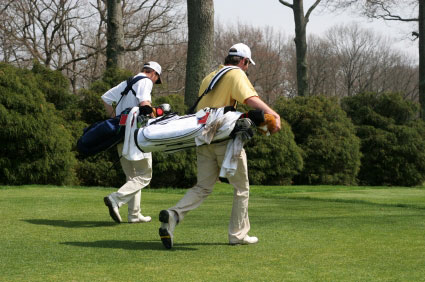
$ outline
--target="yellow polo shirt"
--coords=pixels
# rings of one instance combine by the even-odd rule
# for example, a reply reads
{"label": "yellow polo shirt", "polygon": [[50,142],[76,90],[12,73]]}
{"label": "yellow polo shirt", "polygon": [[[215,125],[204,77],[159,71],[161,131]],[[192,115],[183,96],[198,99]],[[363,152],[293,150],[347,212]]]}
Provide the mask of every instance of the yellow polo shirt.
{"label": "yellow polo shirt", "polygon": [[[245,73],[245,72],[240,69],[234,69],[227,72],[214,87],[214,88],[201,99],[197,107],[197,111],[205,107],[218,108],[226,106],[234,105],[236,100],[237,101],[242,104],[248,98],[258,95]],[[221,65],[218,69],[205,77],[202,82],[198,95],[199,97],[205,91],[212,79],[219,70],[225,66]]]}

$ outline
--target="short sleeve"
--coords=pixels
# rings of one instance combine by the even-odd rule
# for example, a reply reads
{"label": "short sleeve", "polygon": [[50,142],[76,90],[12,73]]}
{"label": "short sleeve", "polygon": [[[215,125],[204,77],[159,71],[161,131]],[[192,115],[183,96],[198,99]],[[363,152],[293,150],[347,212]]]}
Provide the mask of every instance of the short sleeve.
{"label": "short sleeve", "polygon": [[148,101],[150,102],[152,101],[151,94],[153,86],[153,84],[152,80],[148,78],[145,78],[140,80],[133,86],[136,92],[136,97],[140,103],[144,101]]}
{"label": "short sleeve", "polygon": [[258,96],[257,92],[256,91],[246,75],[245,72],[241,71],[236,71],[238,72],[234,72],[234,74],[232,77],[233,81],[232,85],[233,85],[231,93],[232,98],[240,103],[244,103],[245,100],[249,98],[254,96]]}

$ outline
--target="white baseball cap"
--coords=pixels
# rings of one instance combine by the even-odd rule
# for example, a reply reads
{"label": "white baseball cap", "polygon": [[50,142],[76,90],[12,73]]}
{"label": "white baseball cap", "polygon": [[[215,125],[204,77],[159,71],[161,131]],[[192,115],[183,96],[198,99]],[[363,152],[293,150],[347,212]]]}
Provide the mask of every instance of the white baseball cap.
{"label": "white baseball cap", "polygon": [[251,51],[249,47],[243,43],[237,43],[230,48],[229,51],[228,55],[235,56],[239,56],[244,58],[248,58],[253,65],[255,65],[255,62],[252,60],[251,55]]}
{"label": "white baseball cap", "polygon": [[158,80],[157,80],[156,84],[161,84],[161,77],[160,77],[162,70],[161,66],[156,62],[152,61],[149,61],[143,65],[143,68],[149,68],[154,70],[159,76]]}

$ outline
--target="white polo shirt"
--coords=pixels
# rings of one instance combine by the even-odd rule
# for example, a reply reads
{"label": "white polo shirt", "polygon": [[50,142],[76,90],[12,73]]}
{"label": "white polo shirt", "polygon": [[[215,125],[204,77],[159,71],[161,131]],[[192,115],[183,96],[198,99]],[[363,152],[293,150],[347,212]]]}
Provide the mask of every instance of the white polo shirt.
{"label": "white polo shirt", "polygon": [[[115,111],[117,116],[118,115],[127,108],[131,108],[137,106],[144,101],[152,101],[151,97],[151,93],[153,86],[152,80],[148,78],[144,78],[135,83],[132,88],[136,91],[136,97],[131,90],[122,99],[117,106]],[[118,102],[122,96],[121,94],[127,86],[127,82],[124,81],[109,90],[104,94],[101,97],[104,102],[110,105],[114,102]],[[135,76],[147,76],[143,73],[140,73]]]}

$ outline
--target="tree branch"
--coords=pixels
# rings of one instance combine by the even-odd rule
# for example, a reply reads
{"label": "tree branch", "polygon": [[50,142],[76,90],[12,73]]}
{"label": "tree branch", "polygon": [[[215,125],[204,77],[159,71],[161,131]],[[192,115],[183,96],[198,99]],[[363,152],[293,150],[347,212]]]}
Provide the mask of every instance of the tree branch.
{"label": "tree branch", "polygon": [[[280,3],[292,9],[293,9],[293,4],[288,3],[288,2],[283,0],[279,0]],[[298,1],[300,0],[296,0],[294,1]]]}
{"label": "tree branch", "polygon": [[305,16],[307,22],[309,19],[309,17],[311,13],[318,5],[321,1],[322,0],[316,0],[316,1],[308,10]]}

